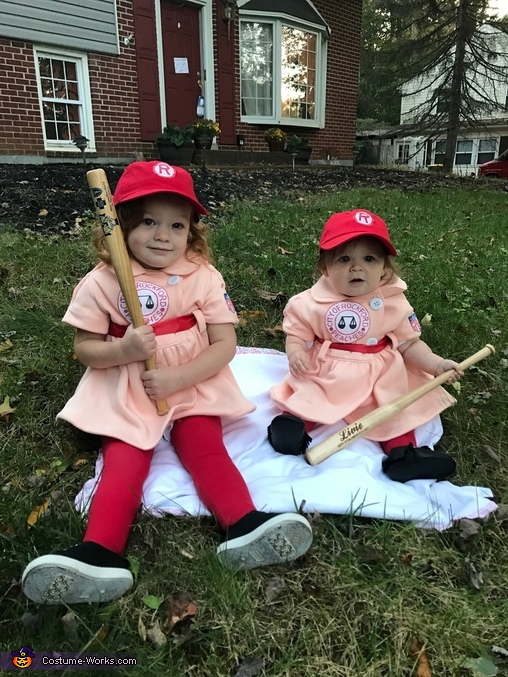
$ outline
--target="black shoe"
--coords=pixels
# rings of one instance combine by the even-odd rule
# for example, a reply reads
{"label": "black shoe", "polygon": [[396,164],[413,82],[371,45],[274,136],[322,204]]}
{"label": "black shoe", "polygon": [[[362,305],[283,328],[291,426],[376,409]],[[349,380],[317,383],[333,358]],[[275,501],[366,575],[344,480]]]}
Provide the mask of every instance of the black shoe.
{"label": "black shoe", "polygon": [[312,529],[307,519],[298,513],[288,513],[276,515],[257,511],[251,511],[227,530],[227,540],[218,547],[217,554],[223,563],[236,570],[245,570],[293,561],[304,554],[309,548],[312,542]]}
{"label": "black shoe", "polygon": [[276,452],[288,455],[301,455],[306,451],[312,439],[307,433],[305,429],[305,425],[302,419],[291,414],[282,414],[275,417],[272,421],[267,430],[268,434],[268,440]]}
{"label": "black shoe", "polygon": [[37,603],[50,604],[71,604],[89,602],[108,602],[121,596],[134,584],[128,561],[119,555],[94,542],[84,542],[57,553],[38,557],[27,566],[22,577],[22,588],[27,597]]}
{"label": "black shoe", "polygon": [[430,479],[441,480],[453,474],[456,468],[456,464],[453,458],[443,452],[433,450],[426,446],[422,447],[415,447],[410,444],[404,447],[397,447],[391,450],[387,458],[383,459],[382,466],[383,472],[391,479],[402,483],[417,479]]}

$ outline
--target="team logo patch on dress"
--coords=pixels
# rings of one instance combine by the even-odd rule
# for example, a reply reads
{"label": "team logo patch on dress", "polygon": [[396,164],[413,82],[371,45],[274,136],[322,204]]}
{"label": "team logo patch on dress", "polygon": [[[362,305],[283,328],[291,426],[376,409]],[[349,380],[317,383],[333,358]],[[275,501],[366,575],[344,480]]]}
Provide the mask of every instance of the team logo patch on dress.
{"label": "team logo patch on dress", "polygon": [[[153,324],[159,321],[166,315],[169,304],[169,298],[167,292],[164,288],[149,282],[136,281],[136,287],[144,319],[147,324]],[[120,292],[118,298],[118,310],[127,320],[131,321],[126,302],[122,293]]]}
{"label": "team logo patch on dress", "polygon": [[346,301],[333,304],[326,313],[325,318],[326,328],[334,340],[341,343],[352,343],[357,341],[363,337],[369,330],[371,322],[368,310],[362,305],[358,303],[350,301]]}
{"label": "team logo patch on dress", "polygon": [[232,301],[227,293],[225,293],[224,296],[226,303],[228,308],[231,312],[236,314],[236,310]]}
{"label": "team logo patch on dress", "polygon": [[421,327],[418,319],[416,313],[413,313],[408,319],[413,330],[417,332],[421,332]]}

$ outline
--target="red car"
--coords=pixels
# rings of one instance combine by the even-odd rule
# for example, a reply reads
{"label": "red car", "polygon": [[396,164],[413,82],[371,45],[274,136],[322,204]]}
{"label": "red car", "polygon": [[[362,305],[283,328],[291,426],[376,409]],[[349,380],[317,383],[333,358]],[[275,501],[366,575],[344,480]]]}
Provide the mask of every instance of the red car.
{"label": "red car", "polygon": [[478,170],[478,174],[487,177],[495,177],[504,179],[508,179],[508,150],[506,150],[497,158],[479,165]]}

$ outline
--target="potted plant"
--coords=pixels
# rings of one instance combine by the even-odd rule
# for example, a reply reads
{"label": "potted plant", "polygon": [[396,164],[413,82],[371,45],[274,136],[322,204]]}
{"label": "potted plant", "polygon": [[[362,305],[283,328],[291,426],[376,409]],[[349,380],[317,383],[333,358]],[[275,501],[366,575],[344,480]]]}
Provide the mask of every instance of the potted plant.
{"label": "potted plant", "polygon": [[287,141],[286,148],[287,152],[295,156],[295,162],[298,164],[309,164],[309,160],[312,152],[312,148],[309,144],[308,139],[294,135]]}
{"label": "potted plant", "polygon": [[265,130],[264,137],[268,144],[270,152],[282,152],[284,149],[287,137],[287,135],[284,131],[279,128],[275,127],[271,127]]}
{"label": "potted plant", "polygon": [[193,127],[190,125],[183,127],[169,124],[164,127],[162,134],[155,140],[154,145],[158,148],[160,159],[174,165],[190,164],[192,160],[194,151],[194,147],[193,143],[194,133]]}
{"label": "potted plant", "polygon": [[210,149],[214,138],[221,133],[221,132],[218,122],[205,118],[199,118],[192,123],[192,126],[194,134],[194,141],[196,149]]}

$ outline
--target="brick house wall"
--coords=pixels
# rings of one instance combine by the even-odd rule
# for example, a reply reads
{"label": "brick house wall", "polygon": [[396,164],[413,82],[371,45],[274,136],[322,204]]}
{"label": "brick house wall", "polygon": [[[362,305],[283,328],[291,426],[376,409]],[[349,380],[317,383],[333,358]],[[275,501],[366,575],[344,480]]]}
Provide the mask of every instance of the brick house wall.
{"label": "brick house wall", "polygon": [[[354,143],[358,80],[362,0],[314,0],[315,6],[331,28],[328,45],[325,129],[284,128],[288,133],[306,136],[313,147],[313,159],[335,158],[348,162],[352,160]],[[89,52],[88,57],[96,146],[96,153],[87,152],[87,157],[113,160],[132,159],[142,151],[147,158],[158,157],[152,143],[140,141],[140,124],[135,45],[125,45],[120,39],[120,54],[116,56]],[[14,156],[13,160],[22,162],[30,156],[40,156],[40,162],[47,158],[81,158],[80,152],[45,151],[41,123],[32,44],[23,41],[0,38],[0,156]],[[253,125],[240,122],[239,106],[236,107],[236,133],[244,135],[251,150],[266,151],[267,145],[263,136],[266,125]],[[134,32],[131,0],[117,0],[117,11],[119,35],[127,35]],[[240,100],[238,20],[232,25],[231,48],[234,52],[235,74],[235,102]],[[213,22],[217,97],[221,69],[217,67],[217,41],[224,30],[224,23],[214,7]],[[217,116],[220,120],[220,102],[217,98]]]}

